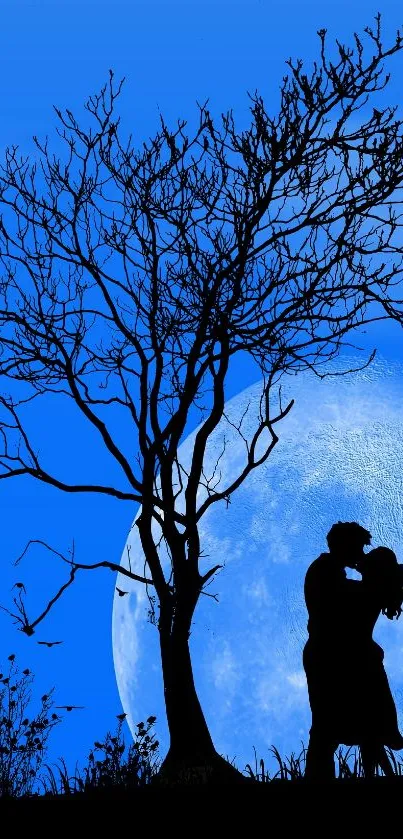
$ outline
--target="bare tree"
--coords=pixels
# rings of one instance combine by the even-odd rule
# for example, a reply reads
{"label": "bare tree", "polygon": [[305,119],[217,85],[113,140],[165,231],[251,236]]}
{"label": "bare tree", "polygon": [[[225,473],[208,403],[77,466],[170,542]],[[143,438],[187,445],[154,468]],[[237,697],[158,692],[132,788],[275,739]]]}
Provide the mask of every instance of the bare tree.
{"label": "bare tree", "polygon": [[[323,363],[336,356],[354,328],[381,318],[401,316],[400,289],[401,263],[399,202],[403,176],[402,122],[396,118],[396,108],[381,108],[376,94],[387,86],[383,62],[403,49],[400,31],[389,48],[383,46],[379,16],[351,48],[337,42],[331,62],[324,31],[319,31],[320,56],[307,75],[301,61],[288,60],[289,72],[282,82],[278,115],[270,117],[259,94],[251,95],[251,127],[238,134],[231,110],[216,127],[206,104],[199,106],[200,119],[191,140],[182,121],[171,131],[162,117],[158,134],[137,151],[130,136],[124,143],[113,110],[123,82],[115,86],[112,72],[103,90],[86,102],[92,128],[82,129],[72,112],[56,110],[67,153],[63,162],[50,152],[47,141],[35,140],[40,163],[21,157],[16,147],[8,148],[0,176],[0,255],[4,271],[0,287],[0,375],[12,380],[12,394],[2,393],[0,479],[27,475],[67,492],[99,493],[142,505],[137,524],[147,567],[143,577],[104,560],[89,567],[69,557],[70,577],[35,621],[28,619],[22,590],[15,599],[20,627],[30,635],[81,569],[105,566],[154,587],[159,606],[158,626],[170,746],[163,768],[204,764],[224,772],[225,761],[217,755],[195,689],[188,643],[192,618],[201,593],[221,565],[200,574],[199,522],[212,504],[227,500],[255,468],[266,460],[277,441],[276,426],[291,408],[291,402],[273,413],[271,397],[283,374],[308,368],[323,376]],[[122,480],[111,485],[91,482],[68,484],[56,469],[46,469],[24,422],[26,402],[52,393],[66,395],[86,418],[120,468]],[[248,353],[263,376],[260,419],[252,439],[245,441],[245,467],[231,484],[222,486],[203,472],[209,435],[225,420],[225,386],[228,369],[237,353]],[[188,473],[179,461],[178,448],[189,428],[189,414],[198,410],[200,421]],[[117,432],[122,411],[131,419],[133,434],[122,446]],[[172,574],[168,580],[162,568],[157,530],[170,556]],[[373,96],[376,105],[370,118],[357,117]]]}

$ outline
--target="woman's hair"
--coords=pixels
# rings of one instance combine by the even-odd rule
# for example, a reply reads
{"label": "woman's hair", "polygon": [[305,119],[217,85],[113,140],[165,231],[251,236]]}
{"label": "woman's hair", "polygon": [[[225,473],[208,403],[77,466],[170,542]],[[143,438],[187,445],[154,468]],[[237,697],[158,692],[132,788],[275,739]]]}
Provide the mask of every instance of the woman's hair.
{"label": "woman's hair", "polygon": [[402,612],[403,594],[403,582],[402,567],[398,564],[396,556],[393,551],[385,547],[378,547],[366,554],[360,566],[360,570],[362,574],[363,581],[370,584],[375,587],[379,595],[381,602],[382,613],[392,620],[394,617],[398,618]]}

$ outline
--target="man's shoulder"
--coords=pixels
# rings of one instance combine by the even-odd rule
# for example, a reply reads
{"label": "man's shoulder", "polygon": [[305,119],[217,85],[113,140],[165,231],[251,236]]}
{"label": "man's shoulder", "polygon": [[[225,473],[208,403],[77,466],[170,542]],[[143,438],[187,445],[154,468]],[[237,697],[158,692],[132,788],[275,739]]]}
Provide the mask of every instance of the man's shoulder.
{"label": "man's shoulder", "polygon": [[331,570],[333,564],[330,560],[330,554],[326,553],[322,553],[311,563],[307,570],[307,574],[312,574],[324,572]]}
{"label": "man's shoulder", "polygon": [[326,552],[323,552],[312,562],[310,567],[318,565],[323,563],[330,559],[330,553]]}
{"label": "man's shoulder", "polygon": [[313,561],[306,572],[305,582],[308,583],[321,580],[324,581],[328,579],[333,580],[339,580],[344,579],[345,575],[344,570],[333,562],[329,553],[323,553]]}

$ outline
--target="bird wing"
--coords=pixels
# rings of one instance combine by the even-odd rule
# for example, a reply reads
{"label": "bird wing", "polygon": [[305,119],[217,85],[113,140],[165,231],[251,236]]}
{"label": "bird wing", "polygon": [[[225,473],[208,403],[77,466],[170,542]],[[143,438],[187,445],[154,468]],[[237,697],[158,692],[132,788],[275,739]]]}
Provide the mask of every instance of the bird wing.
{"label": "bird wing", "polygon": [[84,706],[66,705],[64,706],[54,706],[58,709],[72,710],[73,709],[83,709],[86,707]]}
{"label": "bird wing", "polygon": [[60,640],[58,641],[49,642],[45,641],[39,641],[36,643],[43,645],[49,646],[58,645],[64,642]]}

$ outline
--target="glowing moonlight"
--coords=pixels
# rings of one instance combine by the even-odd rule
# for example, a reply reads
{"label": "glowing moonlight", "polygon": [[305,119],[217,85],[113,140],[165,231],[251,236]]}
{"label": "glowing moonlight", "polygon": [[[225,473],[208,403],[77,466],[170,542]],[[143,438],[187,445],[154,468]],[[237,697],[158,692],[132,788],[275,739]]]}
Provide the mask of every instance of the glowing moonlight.
{"label": "glowing moonlight", "polygon": [[[280,440],[268,461],[256,470],[234,494],[228,510],[223,502],[212,506],[201,523],[202,569],[218,562],[225,565],[207,590],[218,595],[219,601],[201,596],[190,637],[196,686],[217,749],[243,769],[248,761],[253,763],[253,745],[266,762],[272,743],[285,755],[300,750],[301,741],[307,742],[310,717],[301,653],[305,638],[306,616],[303,598],[303,580],[307,566],[326,547],[325,534],[335,520],[357,520],[373,533],[373,544],[386,544],[396,551],[403,562],[403,366],[379,361],[361,373],[321,380],[308,373],[284,380],[284,397],[295,397],[295,407],[277,430]],[[156,729],[163,757],[168,745],[157,631],[148,621],[149,604],[144,587],[121,576],[116,584],[131,592],[126,598],[115,597],[113,612],[113,647],[115,668],[120,695],[133,734],[139,721],[156,714]],[[403,619],[394,623],[381,619],[375,636],[385,648],[385,662],[397,703],[403,693]],[[244,461],[244,445],[232,427],[224,422],[211,439],[206,460],[206,474],[210,474],[225,435],[228,444],[220,464],[223,487],[237,474]],[[250,404],[242,427],[246,438],[251,439],[262,386],[259,382],[228,402],[225,409],[231,420],[239,420]],[[136,527],[131,530],[121,561],[127,566],[127,545],[130,549],[132,569],[143,573],[145,563]],[[179,450],[181,464],[188,466],[196,430],[188,437]],[[341,370],[340,361],[329,369]]]}

